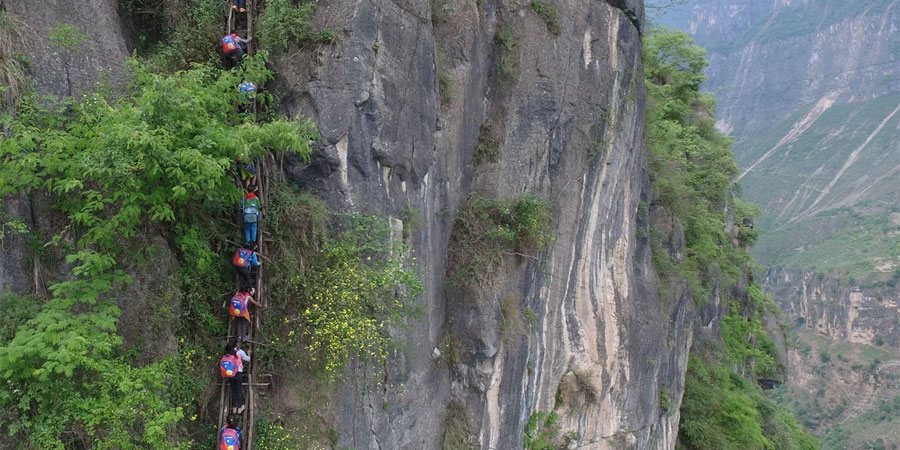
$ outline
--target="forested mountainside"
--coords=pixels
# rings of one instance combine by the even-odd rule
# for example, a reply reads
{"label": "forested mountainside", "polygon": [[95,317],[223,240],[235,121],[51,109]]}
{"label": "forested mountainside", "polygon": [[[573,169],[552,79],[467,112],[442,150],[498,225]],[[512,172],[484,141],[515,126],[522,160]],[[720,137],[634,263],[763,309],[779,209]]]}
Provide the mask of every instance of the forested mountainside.
{"label": "forested mountainside", "polygon": [[[731,143],[713,129],[711,98],[700,92],[704,55],[683,36],[647,30],[641,0],[591,1],[248,1],[249,11],[241,14],[226,1],[62,0],[36,7],[32,1],[12,0],[0,7],[0,77],[4,77],[0,185],[2,198],[0,286],[5,319],[0,330],[0,448],[214,448],[227,407],[225,383],[216,369],[229,328],[225,307],[235,288],[232,254],[243,239],[236,205],[243,194],[234,162],[255,161],[263,202],[258,298],[246,387],[249,411],[235,418],[244,431],[242,448],[466,449],[627,448],[813,448],[814,442],[756,383],[782,379],[775,308],[756,285],[747,248],[757,236],[741,223],[754,209],[735,196]],[[219,40],[228,30],[251,39],[243,66],[228,71]],[[255,99],[237,89],[248,79],[260,89]]]}
{"label": "forested mountainside", "polygon": [[807,426],[825,436],[823,448],[862,448],[900,444],[890,422],[892,399],[898,395],[896,361],[900,355],[896,334],[900,316],[896,307],[900,294],[900,148],[897,143],[900,105],[897,52],[900,47],[900,3],[888,0],[849,2],[823,0],[751,2],[700,0],[660,20],[687,31],[707,50],[710,61],[706,86],[718,99],[717,127],[736,138],[734,148],[746,197],[760,204],[764,214],[755,222],[762,231],[753,253],[767,267],[766,288],[788,313],[794,331],[787,399]]}

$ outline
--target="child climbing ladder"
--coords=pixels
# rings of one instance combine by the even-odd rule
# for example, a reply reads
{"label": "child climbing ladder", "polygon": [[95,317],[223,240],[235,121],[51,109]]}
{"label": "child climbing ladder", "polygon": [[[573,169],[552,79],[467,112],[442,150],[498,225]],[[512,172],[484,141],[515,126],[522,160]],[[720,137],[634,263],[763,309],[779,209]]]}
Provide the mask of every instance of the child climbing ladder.
{"label": "child climbing ladder", "polygon": [[[238,316],[229,322],[228,333],[228,341],[222,361],[228,361],[232,371],[231,377],[225,372],[226,368],[221,366],[223,382],[221,386],[220,400],[219,430],[227,430],[223,426],[230,413],[241,417],[235,421],[244,426],[241,435],[242,445],[238,449],[252,450],[252,442],[254,430],[254,413],[256,378],[255,365],[249,362],[255,351],[255,340],[261,323],[259,310],[265,307],[264,288],[261,264],[253,275],[248,271],[247,276],[236,275],[236,281],[239,285],[239,292],[226,305],[229,310],[229,315]],[[263,159],[258,169],[258,181],[263,187],[257,191],[264,199],[268,191],[266,171],[268,161]],[[262,216],[256,218],[258,244],[253,248],[259,251],[265,246]],[[259,306],[255,314],[250,315],[246,310],[252,303]],[[235,309],[235,298],[239,310],[237,314],[231,311]],[[250,294],[254,296],[255,302],[251,303],[249,299]],[[246,341],[242,353],[240,341]],[[241,218],[243,218],[243,207],[241,207]],[[242,237],[244,228],[240,227]],[[237,252],[235,259],[241,254]]]}
{"label": "child climbing ladder", "polygon": [[[245,283],[238,282],[238,301],[241,307],[240,316],[229,322],[225,359],[229,362],[234,377],[230,378],[222,368],[223,381],[221,385],[218,428],[220,435],[216,446],[221,450],[253,450],[256,365],[250,362],[255,351],[255,341],[260,324],[260,309],[265,308],[262,267],[257,264],[255,276],[240,277]],[[228,0],[227,9],[226,37],[243,52],[252,55],[254,51],[253,23],[255,16],[255,0]],[[255,240],[255,248],[251,249],[264,254],[265,248],[262,215],[255,215],[255,225],[243,224],[247,218],[245,212],[247,202],[241,201],[240,230],[245,246],[248,241]],[[268,188],[266,173],[267,159],[263,158],[256,166],[256,183],[262,206],[266,203]],[[249,308],[251,301],[243,302],[244,297],[249,298],[251,294],[259,308],[254,315],[245,314],[244,308]],[[240,65],[242,55],[237,60],[227,53],[226,41],[223,37],[223,49],[232,59],[234,68]],[[238,29],[237,24],[246,19],[246,29]],[[227,432],[230,444],[224,444],[222,439]],[[249,187],[237,179],[237,184],[242,189]],[[239,340],[245,340],[249,336],[242,350]],[[254,95],[253,110],[255,116],[256,104]],[[246,40],[239,37],[245,34]],[[261,205],[257,199],[256,206]]]}

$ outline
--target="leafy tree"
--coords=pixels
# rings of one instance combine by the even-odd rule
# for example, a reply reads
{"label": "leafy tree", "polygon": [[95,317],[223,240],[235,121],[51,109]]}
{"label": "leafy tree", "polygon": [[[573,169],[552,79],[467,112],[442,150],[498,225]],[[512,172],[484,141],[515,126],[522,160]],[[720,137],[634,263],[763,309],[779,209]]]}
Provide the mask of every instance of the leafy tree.
{"label": "leafy tree", "polygon": [[63,448],[75,445],[94,448],[187,448],[190,443],[174,443],[166,436],[183,416],[182,404],[169,392],[174,360],[169,358],[136,368],[125,359],[115,325],[120,311],[111,293],[130,281],[119,262],[132,257],[122,244],[150,226],[174,237],[182,259],[199,268],[208,267],[220,257],[209,244],[209,217],[224,213],[241,195],[229,171],[237,156],[292,152],[308,158],[310,140],[317,136],[313,124],[280,118],[258,126],[235,112],[234,104],[245,101],[235,88],[242,78],[264,81],[273,77],[265,68],[265,54],[249,60],[242,72],[226,72],[203,66],[166,76],[151,74],[134,62],[130,63],[133,79],[131,94],[113,101],[95,93],[80,100],[30,99],[21,106],[18,116],[0,118],[8,137],[0,142],[0,196],[20,191],[50,193],[56,200],[55,207],[70,220],[48,244],[69,250],[65,259],[72,273],[49,287],[53,297],[0,348],[0,406],[12,434],[25,433],[33,445],[42,448]]}

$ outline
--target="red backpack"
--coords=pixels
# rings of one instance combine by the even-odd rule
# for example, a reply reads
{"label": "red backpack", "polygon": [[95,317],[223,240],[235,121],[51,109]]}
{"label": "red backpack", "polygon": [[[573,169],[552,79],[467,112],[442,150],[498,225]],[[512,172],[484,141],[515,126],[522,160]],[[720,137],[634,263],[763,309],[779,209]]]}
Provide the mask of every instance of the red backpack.
{"label": "red backpack", "polygon": [[240,435],[238,431],[234,429],[225,427],[223,430],[220,440],[219,450],[240,450]]}
{"label": "red backpack", "polygon": [[223,46],[223,51],[226,55],[231,54],[238,50],[240,46],[239,42],[235,39],[236,35],[233,34],[225,36],[221,39],[222,48]]}
{"label": "red backpack", "polygon": [[231,317],[242,317],[247,310],[247,306],[249,294],[243,292],[239,292],[234,295],[230,302],[230,306],[229,310]]}
{"label": "red backpack", "polygon": [[242,363],[239,357],[235,355],[225,354],[221,359],[219,364],[220,368],[221,375],[226,378],[234,378],[242,367]]}
{"label": "red backpack", "polygon": [[252,254],[252,251],[242,248],[240,248],[234,256],[233,260],[233,264],[238,267],[245,267],[249,266],[250,262],[249,260]]}

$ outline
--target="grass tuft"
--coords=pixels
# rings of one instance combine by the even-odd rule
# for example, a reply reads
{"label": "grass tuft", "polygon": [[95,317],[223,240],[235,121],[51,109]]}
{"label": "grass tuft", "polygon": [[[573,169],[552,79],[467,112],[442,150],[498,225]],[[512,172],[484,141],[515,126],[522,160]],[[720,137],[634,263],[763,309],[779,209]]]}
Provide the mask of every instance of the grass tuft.
{"label": "grass tuft", "polygon": [[559,21],[559,14],[557,9],[554,5],[543,0],[532,0],[530,5],[533,11],[544,21],[549,32],[554,36],[559,36],[562,30]]}

